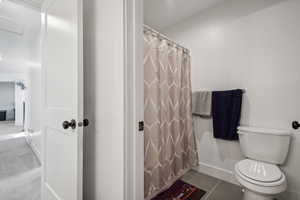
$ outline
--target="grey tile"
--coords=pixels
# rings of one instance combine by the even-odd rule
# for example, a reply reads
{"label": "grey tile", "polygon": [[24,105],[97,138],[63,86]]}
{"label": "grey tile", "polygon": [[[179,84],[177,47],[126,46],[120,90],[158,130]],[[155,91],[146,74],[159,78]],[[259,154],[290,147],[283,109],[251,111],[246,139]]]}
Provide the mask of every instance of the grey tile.
{"label": "grey tile", "polygon": [[210,200],[241,200],[243,196],[242,190],[240,187],[230,183],[224,182],[222,181],[221,183],[216,186],[215,191],[214,189],[210,195],[209,195],[207,199]]}
{"label": "grey tile", "polygon": [[193,170],[191,170],[181,178],[182,180],[203,190],[207,192],[211,190],[218,182],[218,179],[214,178],[213,177],[202,174],[199,173]]}
{"label": "grey tile", "polygon": [[297,192],[286,191],[282,193],[277,195],[276,198],[276,200],[288,200],[286,199],[291,200],[300,200],[300,194]]}

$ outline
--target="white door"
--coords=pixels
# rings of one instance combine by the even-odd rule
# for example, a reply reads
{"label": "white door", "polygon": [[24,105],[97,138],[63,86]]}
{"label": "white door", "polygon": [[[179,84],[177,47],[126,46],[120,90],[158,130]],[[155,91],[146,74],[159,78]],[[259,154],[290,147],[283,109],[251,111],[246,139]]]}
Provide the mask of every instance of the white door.
{"label": "white door", "polygon": [[43,49],[42,63],[43,71],[43,103],[44,107],[43,134],[43,151],[42,196],[43,200],[82,200],[82,155],[83,151],[82,124],[77,124],[83,120],[83,79],[82,48],[82,0],[46,0],[42,9],[42,19],[43,39],[42,43]]}

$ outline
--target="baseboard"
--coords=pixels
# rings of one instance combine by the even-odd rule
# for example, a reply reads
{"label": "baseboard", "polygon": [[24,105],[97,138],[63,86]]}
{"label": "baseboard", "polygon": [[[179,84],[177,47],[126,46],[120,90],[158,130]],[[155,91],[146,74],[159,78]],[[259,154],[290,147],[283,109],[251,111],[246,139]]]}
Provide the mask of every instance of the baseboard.
{"label": "baseboard", "polygon": [[27,143],[31,148],[34,153],[38,159],[40,163],[42,163],[41,160],[42,162],[41,157],[41,153],[36,146],[32,141],[31,135],[29,134],[27,134],[26,137],[26,141]]}
{"label": "baseboard", "polygon": [[232,171],[225,169],[224,169],[211,165],[201,162],[199,162],[199,166],[195,167],[194,170],[199,171],[197,172],[201,173],[217,178],[226,182],[233,183],[231,184],[239,185],[239,184],[236,179],[235,180],[234,174]]}
{"label": "baseboard", "polygon": [[41,153],[38,149],[35,144],[31,143],[30,146],[33,151],[37,157],[40,163],[41,163]]}

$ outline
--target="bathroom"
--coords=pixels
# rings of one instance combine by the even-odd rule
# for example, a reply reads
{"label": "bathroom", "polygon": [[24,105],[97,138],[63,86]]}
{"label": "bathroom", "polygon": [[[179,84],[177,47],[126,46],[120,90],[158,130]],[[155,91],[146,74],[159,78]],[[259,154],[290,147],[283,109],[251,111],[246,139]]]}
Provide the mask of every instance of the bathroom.
{"label": "bathroom", "polygon": [[[144,23],[147,29],[144,34],[147,52],[152,45],[162,49],[165,48],[172,52],[171,46],[189,50],[191,62],[191,78],[192,92],[196,93],[200,91],[223,91],[237,89],[243,89],[242,105],[239,126],[260,127],[282,130],[291,135],[291,143],[287,159],[280,166],[286,177],[288,185],[287,189],[282,193],[274,195],[279,199],[299,199],[300,176],[296,173],[299,165],[297,159],[299,152],[298,146],[299,140],[297,136],[298,131],[292,127],[292,122],[299,120],[299,106],[300,98],[298,94],[299,88],[299,61],[300,41],[298,36],[300,32],[298,23],[300,5],[300,1],[283,1],[277,0],[261,1],[192,1],[188,3],[181,1],[162,1],[144,0]],[[215,138],[212,117],[193,115],[193,125],[199,162],[191,174],[187,174],[182,178],[193,184],[207,188],[208,192],[202,199],[241,199],[244,193],[235,186],[241,186],[235,175],[235,165],[241,160],[245,159],[239,141],[231,141]],[[145,77],[149,76],[147,60],[147,55],[145,55]],[[153,62],[160,56],[162,60],[158,61],[164,64],[164,56],[158,55],[152,56]],[[253,196],[248,199],[268,199],[260,197]],[[169,49],[163,46],[165,41],[169,42]],[[144,88],[150,87],[148,81]],[[159,68],[159,64],[151,64]],[[147,134],[155,134],[149,130]],[[170,68],[174,65],[171,60]],[[149,106],[147,101],[144,106]],[[259,148],[257,145],[251,148]],[[170,53],[170,58],[174,55]],[[206,183],[201,183],[207,179]],[[198,180],[202,178],[202,182]]]}
{"label": "bathroom", "polygon": [[[188,0],[25,0],[0,0],[0,90],[3,82],[10,87],[16,97],[17,90],[22,92],[21,105],[10,101],[0,108],[0,116],[13,124],[17,121],[13,110],[21,110],[18,131],[4,136],[0,132],[0,167],[0,200],[94,200],[189,199],[194,200],[257,199],[300,200],[299,153],[299,111],[300,37],[300,0]],[[193,95],[201,93],[212,94],[240,88],[238,120],[233,128],[234,140],[215,138],[213,117],[193,115]],[[158,111],[148,107],[150,101],[165,104],[178,110],[168,110],[168,117],[184,113],[186,122],[161,132],[165,137],[156,137],[154,141],[162,144],[166,138],[180,132],[183,143],[176,147],[170,144],[160,146],[166,154],[153,153],[149,157],[149,119],[162,124],[162,115],[156,118],[151,115]],[[276,154],[278,159],[270,165],[270,157],[265,157],[260,165],[266,173],[265,177],[248,177],[240,172],[240,162],[246,169],[262,157],[245,155],[245,149],[252,151],[259,150],[264,141],[270,141],[259,154]],[[148,166],[162,164],[155,161],[158,156],[165,161],[188,147],[193,156],[178,160],[175,166],[167,167],[150,177],[144,172],[149,172]],[[13,160],[11,155],[23,155],[27,152],[24,162],[17,159],[17,169],[27,170],[26,176],[13,176],[8,179],[1,179],[1,175],[5,174],[4,161]],[[167,90],[163,84],[149,91],[152,75],[158,79],[168,76],[170,83],[170,93],[177,95],[161,99]],[[246,146],[251,139],[251,132],[259,138],[254,145]],[[167,172],[178,170],[178,166],[188,166],[178,173],[166,176]],[[145,39],[156,42],[162,46],[148,46]],[[168,69],[181,78],[175,79],[163,70]],[[188,127],[189,136],[183,134],[182,127]],[[149,49],[154,52],[152,56],[158,60],[147,57]],[[179,81],[182,90],[173,90]],[[177,54],[165,54],[164,48]],[[148,187],[151,180],[159,185]],[[5,157],[4,152],[17,152]],[[270,194],[259,190],[269,188]],[[192,109],[183,109],[183,104]],[[154,76],[152,69],[157,70]],[[271,168],[271,179],[268,173]],[[270,183],[273,187],[266,187]],[[243,162],[247,157],[249,161]]]}

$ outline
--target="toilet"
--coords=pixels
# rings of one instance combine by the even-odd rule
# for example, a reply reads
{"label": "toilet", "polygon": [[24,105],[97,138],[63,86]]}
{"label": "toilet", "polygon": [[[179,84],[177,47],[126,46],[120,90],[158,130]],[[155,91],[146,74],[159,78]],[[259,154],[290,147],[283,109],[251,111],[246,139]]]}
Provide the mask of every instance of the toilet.
{"label": "toilet", "polygon": [[281,130],[242,126],[238,127],[238,131],[241,149],[246,159],[239,161],[235,166],[234,173],[237,180],[243,188],[244,194],[243,200],[273,200],[276,195],[285,191],[287,187],[287,181],[285,175],[278,166],[279,165],[283,164],[287,156],[290,144],[291,132],[282,130]]}

